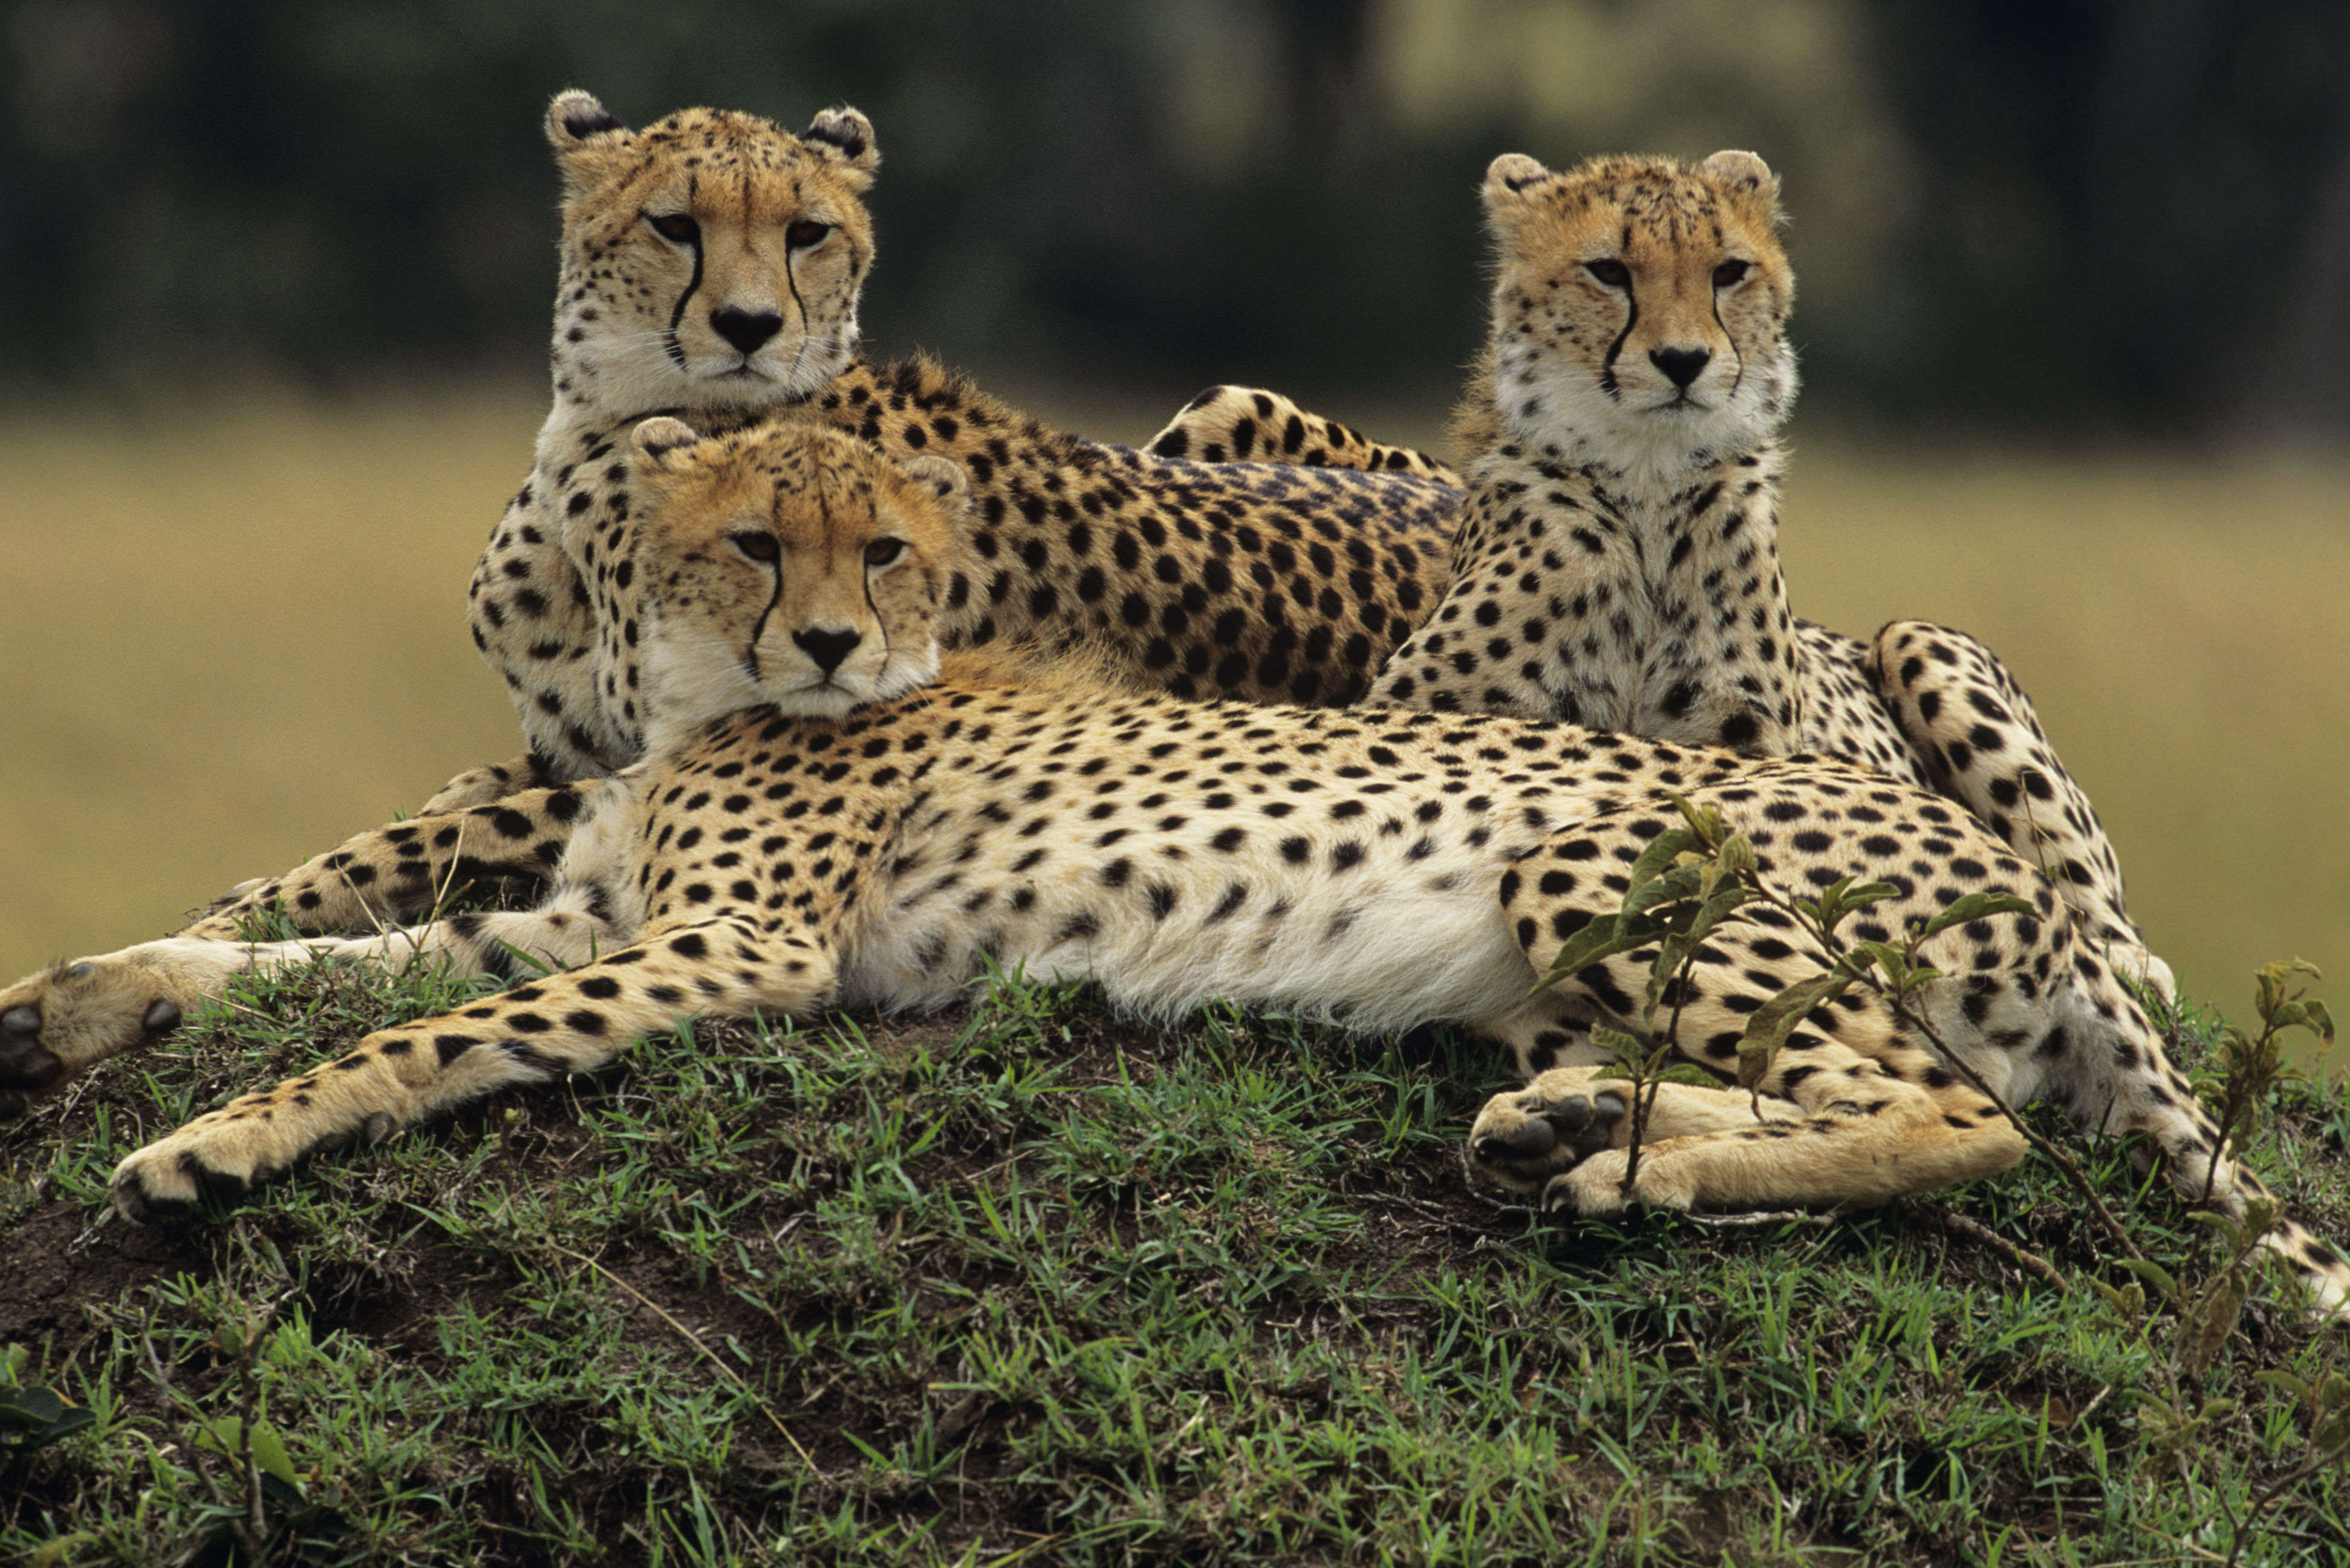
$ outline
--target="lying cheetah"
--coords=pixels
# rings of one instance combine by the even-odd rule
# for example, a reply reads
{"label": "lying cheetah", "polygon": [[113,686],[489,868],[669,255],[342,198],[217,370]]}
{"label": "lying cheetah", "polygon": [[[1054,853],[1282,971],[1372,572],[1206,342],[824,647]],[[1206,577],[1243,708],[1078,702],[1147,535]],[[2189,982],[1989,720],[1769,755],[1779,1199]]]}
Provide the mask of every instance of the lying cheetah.
{"label": "lying cheetah", "polygon": [[[1794,284],[1779,242],[1778,179],[1752,153],[1723,151],[1693,167],[1658,158],[1601,158],[1562,174],[1515,153],[1493,161],[1482,194],[1499,252],[1490,342],[1454,427],[1470,492],[1443,602],[1383,670],[1367,701],[1592,723],[1768,755],[1808,749],[1856,762],[1959,799],[2022,857],[2046,871],[2116,961],[2169,996],[2172,978],[2126,917],[2118,861],[2086,797],[2055,757],[2029,700],[1991,650],[1965,634],[1916,621],[1891,622],[1867,645],[1791,617],[1776,552],[1781,428],[1797,389],[1786,326]],[[1155,452],[1217,452],[1442,476],[1426,458],[1378,444],[1257,389],[1212,388],[1150,442]]]}
{"label": "lying cheetah", "polygon": [[[2150,1132],[2182,1189],[2199,1192],[2213,1136],[2146,1017],[2035,874],[1937,797],[1832,761],[1755,758],[1500,717],[1255,707],[1137,693],[1071,662],[1022,665],[1003,652],[941,654],[946,598],[974,554],[951,512],[969,496],[951,464],[901,469],[840,433],[771,426],[707,441],[665,418],[635,431],[630,476],[645,502],[634,539],[645,683],[654,698],[647,761],[616,774],[366,835],[292,877],[293,904],[344,898],[356,867],[386,879],[442,877],[470,843],[559,861],[554,894],[536,912],[463,916],[373,937],[259,944],[175,939],[91,961],[0,1001],[0,1068],[11,1088],[47,1087],[244,971],[329,956],[368,963],[428,960],[505,975],[519,950],[561,970],[447,1015],[375,1031],[340,1057],[206,1116],[124,1159],[114,1176],[119,1207],[142,1220],[182,1211],[206,1191],[234,1194],[336,1141],[379,1139],[490,1091],[592,1067],[684,1017],[934,1006],[960,998],[991,964],[1098,981],[1118,1006],[1166,1017],[1218,996],[1320,1013],[1370,1032],[1455,1019],[1502,1042],[1531,1086],[1499,1096],[1478,1119],[1471,1155],[1494,1179],[1586,1214],[1624,1208],[1624,1100],[1595,1081],[1589,1024],[1637,1026],[1638,959],[1602,961],[1553,989],[1534,989],[1564,939],[1618,902],[1625,867],[1665,827],[1676,794],[1712,805],[1753,841],[1766,875],[1807,882],[1885,877],[1901,890],[1881,911],[1895,925],[1968,889],[2002,890],[2032,905],[1934,938],[1925,957],[1955,975],[1927,992],[1932,1022],[1989,1081],[2017,1100],[2055,1094],[2084,1121]],[[1629,1200],[1679,1209],[1867,1200],[1994,1173],[2021,1156],[2020,1135],[1871,998],[1854,996],[1794,1034],[1758,1104],[1744,1093],[1668,1085]],[[1793,922],[1757,908],[1701,950],[1680,1012],[1689,1055],[1720,1071],[1759,1002],[1827,962]],[[2297,1228],[2277,1242],[2331,1303],[2343,1300],[2350,1271]],[[2223,1159],[2212,1195],[2236,1208],[2258,1181]]]}
{"label": "lying cheetah", "polygon": [[594,776],[638,760],[647,727],[629,544],[637,519],[621,449],[634,422],[664,412],[712,434],[789,417],[849,430],[893,457],[947,456],[965,468],[978,499],[970,525],[976,556],[949,592],[947,646],[980,646],[1003,637],[1089,644],[1175,695],[1320,703],[1351,702],[1434,603],[1461,504],[1457,488],[1404,475],[1170,461],[1052,431],[923,359],[881,368],[858,359],[858,297],[873,259],[871,223],[860,199],[879,167],[873,127],[853,109],[827,111],[796,137],[755,116],[695,108],[632,131],[586,92],[556,97],[545,125],[567,191],[553,350],[555,403],[538,439],[536,465],[489,541],[470,587],[473,635],[521,711],[530,755],[452,779],[426,810],[480,804],[522,785]]}

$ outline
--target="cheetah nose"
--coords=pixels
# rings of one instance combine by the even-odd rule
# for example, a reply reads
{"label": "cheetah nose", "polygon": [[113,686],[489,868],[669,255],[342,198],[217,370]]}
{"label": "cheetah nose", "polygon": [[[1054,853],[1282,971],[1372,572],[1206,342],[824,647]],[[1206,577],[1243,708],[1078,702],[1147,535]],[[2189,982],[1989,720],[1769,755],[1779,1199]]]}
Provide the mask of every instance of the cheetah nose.
{"label": "cheetah nose", "polygon": [[754,352],[781,330],[782,318],[777,312],[768,311],[754,314],[731,306],[712,311],[710,318],[711,326],[723,338],[746,356]]}
{"label": "cheetah nose", "polygon": [[854,629],[839,630],[809,629],[793,632],[793,642],[805,651],[824,673],[829,675],[862,641],[861,634]]}
{"label": "cheetah nose", "polygon": [[1649,358],[1676,386],[1684,389],[1690,386],[1711,362],[1711,351],[1704,348],[1666,348],[1650,351]]}

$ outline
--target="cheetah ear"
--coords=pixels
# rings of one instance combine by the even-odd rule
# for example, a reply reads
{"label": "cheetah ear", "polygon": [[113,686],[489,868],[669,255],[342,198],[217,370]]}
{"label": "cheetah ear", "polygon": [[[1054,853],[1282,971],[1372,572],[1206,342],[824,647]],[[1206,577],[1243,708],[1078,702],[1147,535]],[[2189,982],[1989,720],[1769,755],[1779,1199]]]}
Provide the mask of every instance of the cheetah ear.
{"label": "cheetah ear", "polygon": [[959,518],[968,510],[972,490],[968,475],[961,465],[948,459],[933,455],[923,455],[906,460],[901,465],[908,476],[932,493],[944,504],[949,515]]}
{"label": "cheetah ear", "polygon": [[1487,170],[1483,190],[1484,199],[1490,213],[1499,202],[1522,198],[1523,192],[1534,184],[1550,177],[1551,171],[1538,161],[1523,153],[1504,153],[1495,158]]}
{"label": "cheetah ear", "polygon": [[1726,149],[1709,156],[1699,166],[1699,171],[1740,195],[1759,198],[1773,214],[1776,215],[1780,182],[1761,157],[1751,151]]}
{"label": "cheetah ear", "polygon": [[579,89],[567,89],[552,99],[545,120],[546,134],[554,150],[568,192],[575,193],[593,187],[618,161],[618,155],[633,139],[633,133],[591,94]]}
{"label": "cheetah ear", "polygon": [[645,420],[635,427],[632,439],[634,465],[639,471],[671,469],[676,465],[669,460],[669,454],[698,443],[702,438],[684,422],[674,418],[663,416]]}
{"label": "cheetah ear", "polygon": [[1482,193],[1488,219],[1497,236],[1506,243],[1513,238],[1521,222],[1536,209],[1530,191],[1551,176],[1551,171],[1537,160],[1522,153],[1505,153],[1493,160],[1488,169]]}
{"label": "cheetah ear", "polygon": [[845,107],[820,111],[797,140],[835,167],[837,172],[854,191],[862,192],[870,186],[880,158],[870,120],[854,108]]}

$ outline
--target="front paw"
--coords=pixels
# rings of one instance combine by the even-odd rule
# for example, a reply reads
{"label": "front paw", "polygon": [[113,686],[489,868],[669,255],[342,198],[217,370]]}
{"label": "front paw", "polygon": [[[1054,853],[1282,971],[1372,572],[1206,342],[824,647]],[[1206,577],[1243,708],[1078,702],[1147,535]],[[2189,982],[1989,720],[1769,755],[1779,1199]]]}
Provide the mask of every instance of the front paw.
{"label": "front paw", "polygon": [[1557,1174],[1575,1168],[1609,1147],[1629,1106],[1617,1087],[1602,1087],[1594,1082],[1591,1069],[1560,1069],[1541,1075],[1527,1088],[1497,1095],[1481,1110],[1469,1137],[1469,1154],[1475,1171],[1509,1191],[1528,1194],[1543,1191]]}
{"label": "front paw", "polygon": [[101,958],[53,966],[0,992],[0,1120],[16,1115],[94,1064],[127,1051],[150,1045],[180,1025],[182,1004],[152,971],[116,959]]}
{"label": "front paw", "polygon": [[203,1202],[232,1203],[309,1155],[362,1141],[379,1144],[396,1129],[392,1116],[380,1112],[367,1116],[355,1127],[322,1132],[295,1126],[305,1119],[277,1093],[246,1096],[224,1108],[201,1117],[122,1159],[112,1176],[115,1208],[127,1219],[144,1225],[184,1219]]}
{"label": "front paw", "polygon": [[1632,1188],[1627,1191],[1625,1179],[1631,1163],[1627,1149],[1608,1148],[1551,1179],[1542,1191],[1541,1207],[1546,1210],[1583,1218],[1616,1217],[1636,1208],[1688,1211],[1695,1206],[1695,1194],[1689,1183],[1690,1167],[1672,1151],[1648,1147],[1643,1152]]}

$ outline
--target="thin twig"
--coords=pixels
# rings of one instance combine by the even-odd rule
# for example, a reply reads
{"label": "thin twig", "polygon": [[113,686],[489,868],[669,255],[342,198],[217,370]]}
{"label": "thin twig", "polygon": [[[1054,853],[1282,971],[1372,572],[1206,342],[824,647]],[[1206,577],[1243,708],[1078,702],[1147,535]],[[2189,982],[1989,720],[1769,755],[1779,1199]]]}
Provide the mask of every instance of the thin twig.
{"label": "thin twig", "polygon": [[1840,1216],[1834,1212],[1815,1212],[1804,1210],[1785,1210],[1718,1214],[1703,1214],[1683,1211],[1677,1217],[1705,1229],[1728,1230],[1762,1227],[1791,1223],[1821,1230],[1832,1229],[1840,1222]]}
{"label": "thin twig", "polygon": [[1948,1233],[1992,1247],[2005,1255],[2016,1266],[2036,1276],[2063,1294],[2069,1291],[2068,1282],[2053,1263],[1972,1220],[1951,1211],[1910,1199],[1902,1200],[1902,1212],[1912,1218],[1935,1224]]}
{"label": "thin twig", "polygon": [[812,1476],[821,1480],[823,1475],[811,1456],[763,1397],[751,1388],[736,1371],[728,1366],[691,1329],[640,1291],[594,1259],[550,1241],[551,1250],[587,1266],[631,1296],[667,1324],[760,1409],[804,1461]]}

